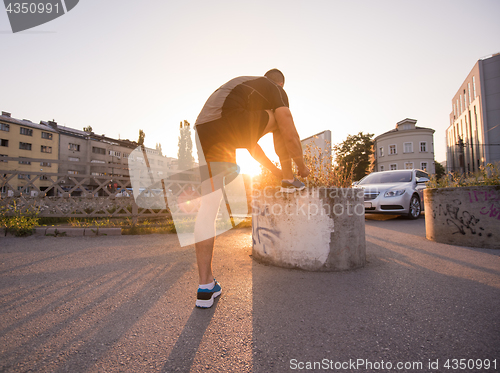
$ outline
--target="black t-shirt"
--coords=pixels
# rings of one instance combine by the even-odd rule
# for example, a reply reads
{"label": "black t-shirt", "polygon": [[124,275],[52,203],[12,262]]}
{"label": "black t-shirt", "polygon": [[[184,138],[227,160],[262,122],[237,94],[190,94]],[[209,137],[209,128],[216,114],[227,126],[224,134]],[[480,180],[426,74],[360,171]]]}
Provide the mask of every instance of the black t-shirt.
{"label": "black t-shirt", "polygon": [[267,114],[263,110],[274,110],[280,107],[289,107],[288,97],[283,88],[266,77],[251,77],[245,76],[233,79],[223,85],[210,96],[200,113],[195,124],[200,136],[204,136],[203,142],[210,144],[221,142],[226,142],[236,147],[252,147],[262,135],[267,124]]}
{"label": "black t-shirt", "polygon": [[206,102],[197,119],[195,125],[199,125],[219,119],[233,110],[243,109],[248,110],[273,110],[282,107],[289,107],[288,98],[286,92],[278,85],[266,77],[251,77],[245,76],[233,79],[223,85],[212,94]]}

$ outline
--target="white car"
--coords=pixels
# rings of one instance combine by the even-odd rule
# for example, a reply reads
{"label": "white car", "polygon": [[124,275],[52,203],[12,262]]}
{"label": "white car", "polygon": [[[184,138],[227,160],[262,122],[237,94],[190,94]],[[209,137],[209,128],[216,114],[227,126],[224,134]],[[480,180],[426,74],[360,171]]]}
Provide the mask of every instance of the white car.
{"label": "white car", "polygon": [[364,195],[365,213],[374,213],[398,215],[404,215],[412,219],[417,219],[423,209],[423,191],[426,187],[425,183],[429,180],[429,176],[425,171],[412,169],[414,170],[399,170],[376,172],[369,174],[355,184],[356,187],[364,189]]}

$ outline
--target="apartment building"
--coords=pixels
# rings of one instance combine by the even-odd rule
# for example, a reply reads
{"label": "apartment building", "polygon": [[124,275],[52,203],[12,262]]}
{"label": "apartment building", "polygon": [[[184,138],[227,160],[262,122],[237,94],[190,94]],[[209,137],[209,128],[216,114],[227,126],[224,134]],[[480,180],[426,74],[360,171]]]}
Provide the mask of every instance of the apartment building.
{"label": "apartment building", "polygon": [[[6,196],[16,190],[25,194],[30,194],[34,186],[44,191],[52,183],[46,175],[42,175],[38,173],[58,173],[58,165],[57,161],[59,157],[59,133],[50,126],[42,123],[34,123],[27,119],[14,119],[9,112],[2,112],[0,116],[0,169],[2,176],[2,181],[0,185],[0,192]],[[20,171],[14,178],[7,173],[9,171]],[[11,160],[7,158],[20,158],[17,160]]]}
{"label": "apartment building", "polygon": [[[43,191],[57,179],[63,190],[71,189],[75,181],[82,182],[82,187],[89,191],[97,190],[105,178],[111,178],[107,186],[113,190],[121,186],[130,187],[130,172],[129,157],[138,146],[135,141],[115,139],[97,134],[59,125],[54,121],[42,121],[38,124],[25,119],[21,120],[13,118],[10,113],[2,112],[0,119],[0,169],[5,171],[1,176],[5,176],[0,182],[1,195],[12,195],[15,190],[25,193],[30,193],[33,185]],[[168,171],[176,168],[177,159],[163,156],[159,150],[145,147],[145,151],[150,166],[149,171],[161,179]],[[27,171],[14,178],[8,175],[7,171]],[[27,158],[18,161],[10,160],[8,158]],[[33,175],[34,172],[48,174],[46,175]],[[74,195],[84,191],[79,189]]]}
{"label": "apartment building", "polygon": [[382,171],[404,169],[419,169],[427,171],[429,173],[435,173],[433,135],[435,131],[434,129],[416,126],[417,120],[406,118],[396,124],[396,128],[380,135],[374,139],[374,171]]}
{"label": "apartment building", "polygon": [[450,115],[450,124],[446,131],[447,159],[447,171],[453,171],[461,173],[475,172],[482,166],[500,161],[500,53],[478,60],[452,99],[452,111]]}

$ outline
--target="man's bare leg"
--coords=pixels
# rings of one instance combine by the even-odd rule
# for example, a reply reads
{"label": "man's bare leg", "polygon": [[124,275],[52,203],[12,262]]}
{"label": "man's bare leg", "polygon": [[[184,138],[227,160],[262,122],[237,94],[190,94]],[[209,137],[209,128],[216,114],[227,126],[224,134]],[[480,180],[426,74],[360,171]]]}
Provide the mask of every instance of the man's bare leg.
{"label": "man's bare leg", "polygon": [[272,110],[266,110],[269,116],[269,120],[264,132],[265,133],[273,132],[273,137],[274,145],[276,153],[279,157],[284,180],[294,180],[294,175],[292,169],[292,162],[287,150],[284,142],[279,131],[275,116]]}
{"label": "man's bare leg", "polygon": [[203,241],[195,243],[196,254],[199,276],[199,284],[207,284],[211,283],[214,279],[212,271],[212,262],[215,239],[214,237]]}
{"label": "man's bare leg", "polygon": [[221,188],[212,193],[211,180],[206,180],[201,184],[202,194],[201,203],[196,220],[194,230],[196,255],[199,275],[199,284],[208,284],[213,281],[212,264],[212,260],[216,233],[215,224],[216,219],[219,209],[220,202],[222,198],[222,193]]}

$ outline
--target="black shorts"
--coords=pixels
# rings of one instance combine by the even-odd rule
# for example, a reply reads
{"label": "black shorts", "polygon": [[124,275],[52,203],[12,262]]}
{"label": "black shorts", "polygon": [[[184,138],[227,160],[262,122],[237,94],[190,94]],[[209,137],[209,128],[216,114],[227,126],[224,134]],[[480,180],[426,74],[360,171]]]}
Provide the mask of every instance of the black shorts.
{"label": "black shorts", "polygon": [[242,109],[236,109],[226,113],[220,119],[210,122],[201,124],[196,126],[197,133],[206,162],[227,162],[236,163],[235,153],[237,148],[245,148],[250,149],[254,147],[262,136],[269,121],[269,116],[266,110],[257,110],[253,111]]}

